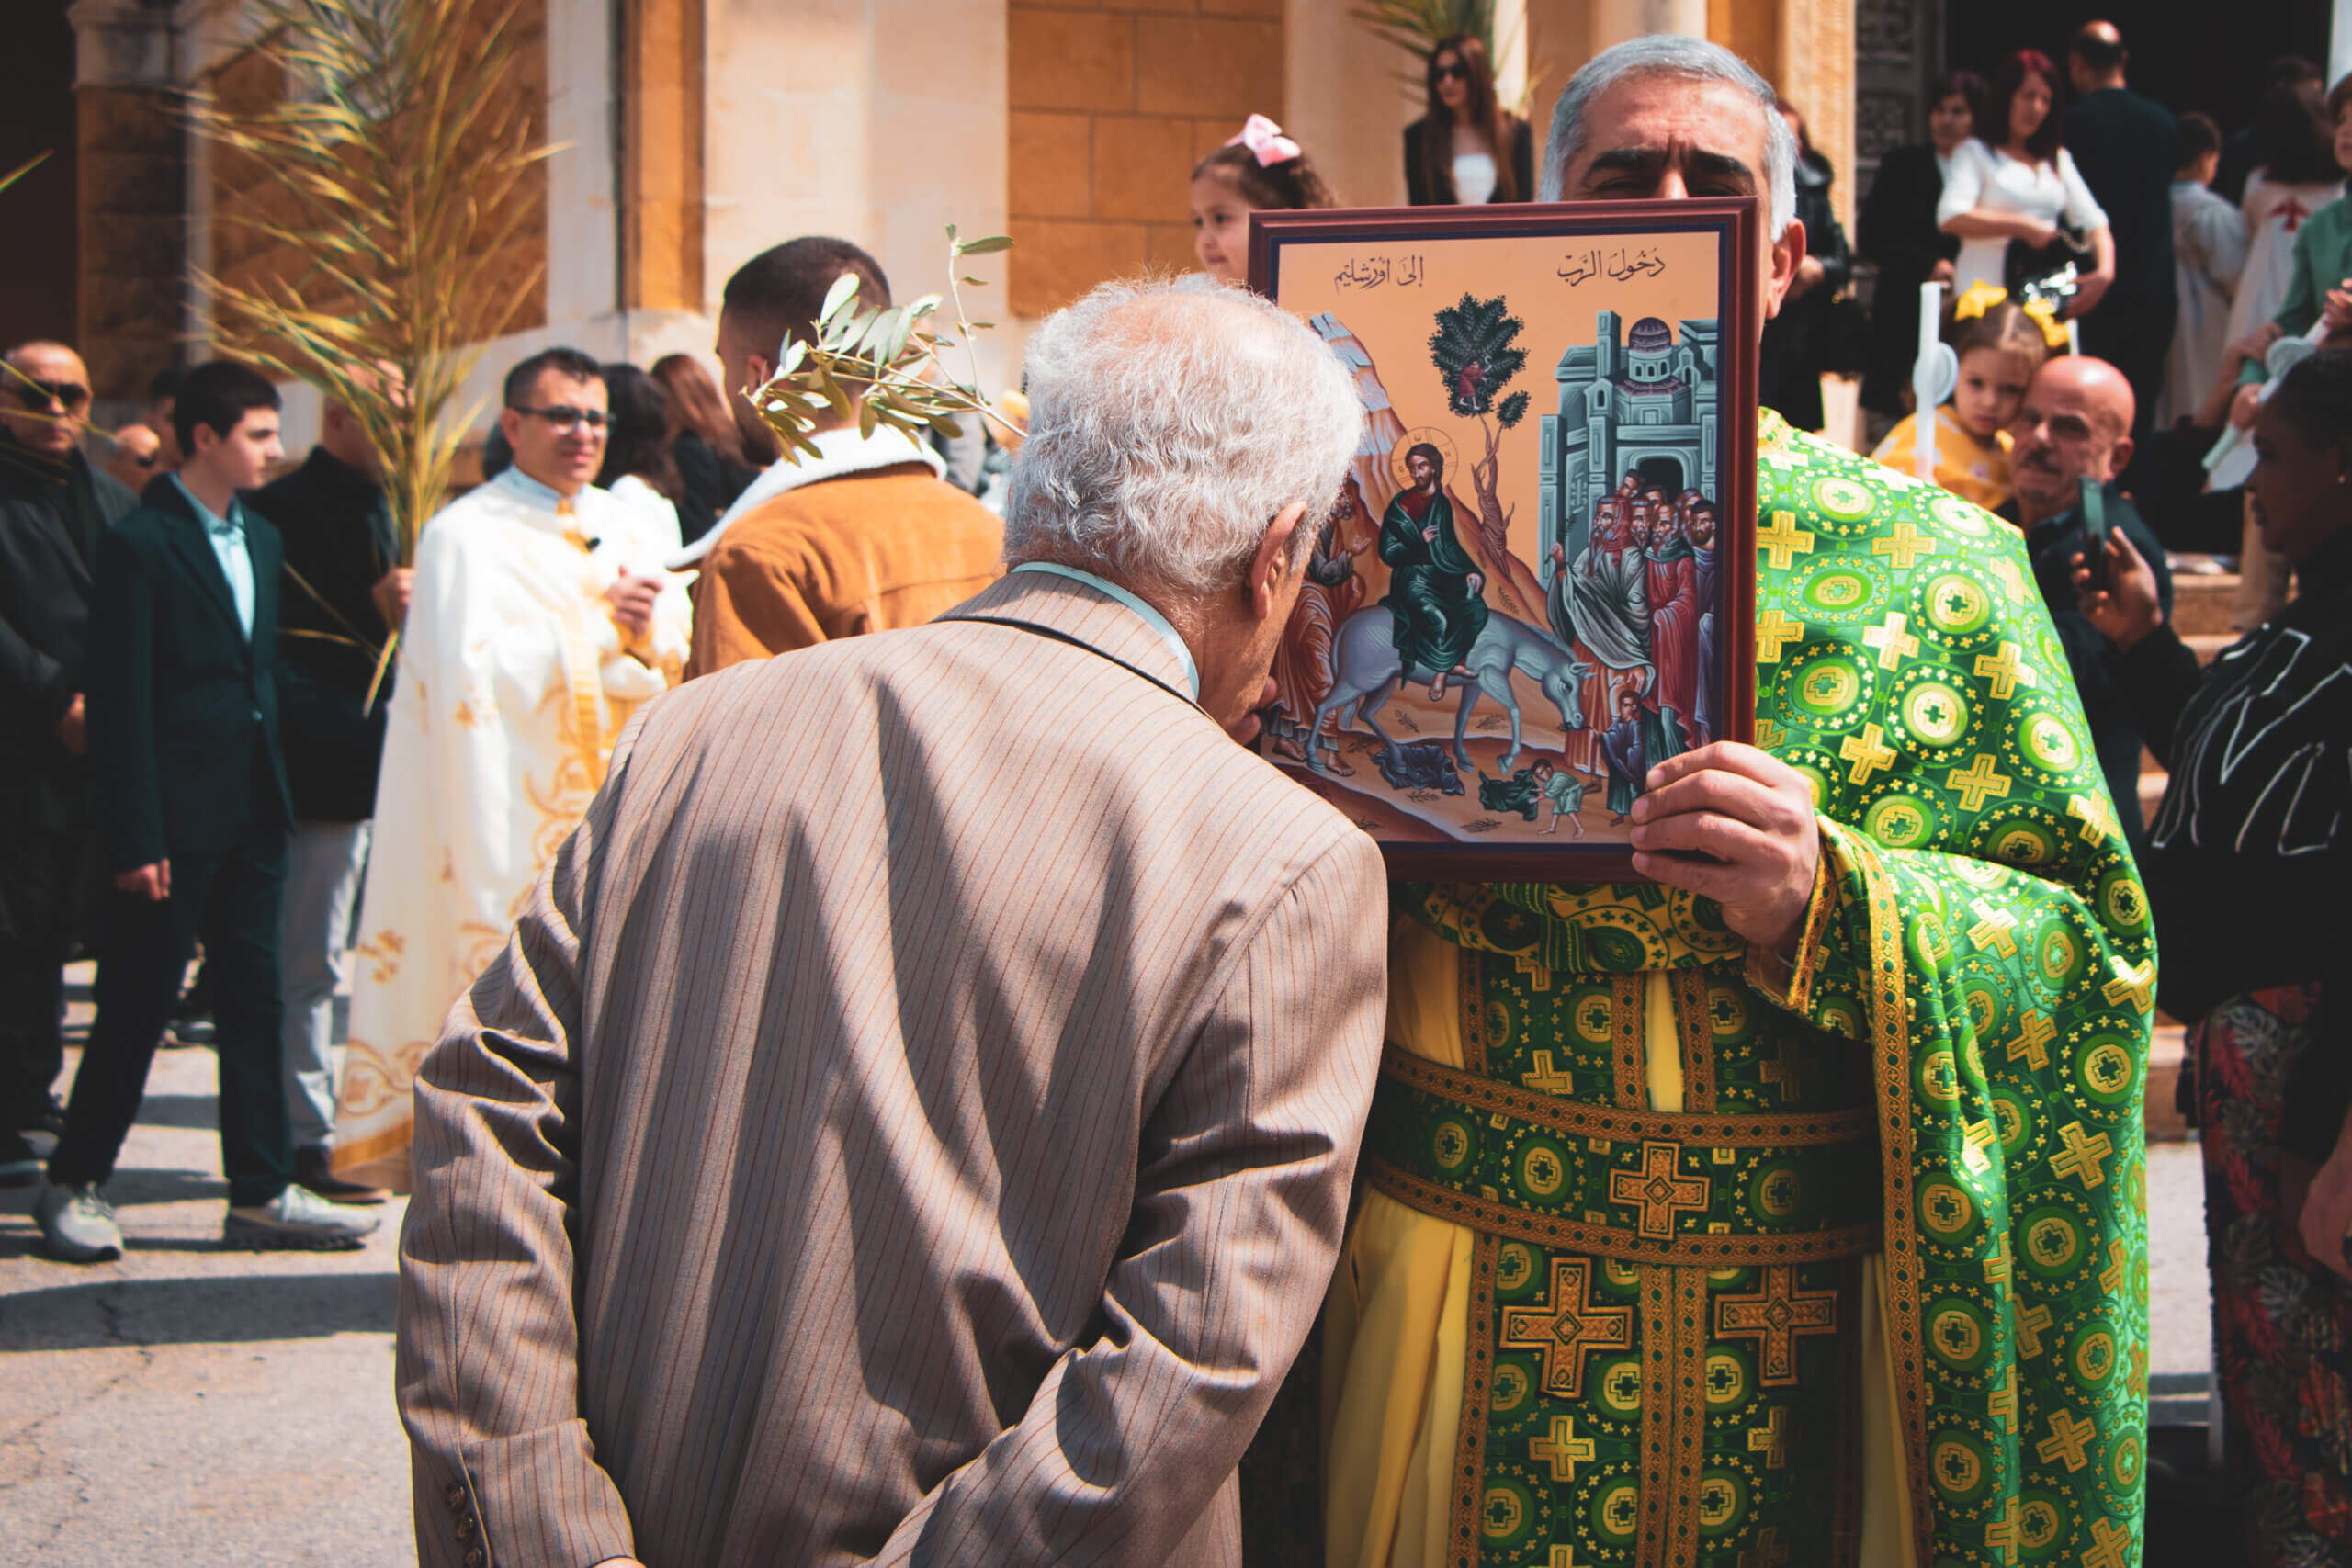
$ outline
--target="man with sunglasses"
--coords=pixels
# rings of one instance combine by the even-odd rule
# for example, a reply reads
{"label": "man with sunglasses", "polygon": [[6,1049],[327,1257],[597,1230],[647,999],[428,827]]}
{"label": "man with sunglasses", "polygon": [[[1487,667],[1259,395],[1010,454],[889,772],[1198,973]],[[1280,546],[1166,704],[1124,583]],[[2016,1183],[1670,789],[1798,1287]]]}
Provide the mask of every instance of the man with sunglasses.
{"label": "man with sunglasses", "polygon": [[84,725],[83,661],[97,538],[138,504],[130,490],[88,464],[78,447],[90,403],[89,376],[79,355],[62,344],[32,341],[0,355],[0,754],[9,759],[0,775],[0,1185],[28,1185],[40,1179],[40,1159],[24,1134],[62,1128],[51,1092],[62,1067],[62,968],[78,943],[94,937],[98,885],[95,798]]}
{"label": "man with sunglasses", "polygon": [[522,361],[507,375],[499,428],[513,450],[513,464],[431,518],[417,545],[380,768],[334,1153],[334,1170],[344,1179],[406,1189],[412,1070],[450,1005],[496,953],[520,905],[601,783],[614,741],[634,708],[675,682],[689,649],[685,579],[661,570],[681,544],[673,519],[665,528],[594,485],[608,440],[608,396],[598,362],[576,350],[552,347]]}

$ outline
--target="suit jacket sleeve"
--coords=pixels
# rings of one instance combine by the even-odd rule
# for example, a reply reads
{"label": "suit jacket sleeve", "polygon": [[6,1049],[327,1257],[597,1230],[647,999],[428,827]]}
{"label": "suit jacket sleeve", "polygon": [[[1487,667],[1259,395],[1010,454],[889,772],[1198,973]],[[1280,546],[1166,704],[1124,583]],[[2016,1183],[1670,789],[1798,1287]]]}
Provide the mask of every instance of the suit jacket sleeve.
{"label": "suit jacket sleeve", "polygon": [[542,880],[503,953],[461,1001],[415,1077],[414,1194],[401,1232],[396,1399],[412,1443],[413,1518],[422,1568],[458,1568],[479,1541],[495,1562],[584,1567],[633,1552],[633,1530],[618,1490],[599,1464],[579,1408],[572,1247],[567,1222],[578,1190],[578,929],[594,860],[624,780],[634,728],[616,744],[611,777]]}
{"label": "suit jacket sleeve", "polygon": [[99,822],[108,873],[119,874],[162,861],[168,856],[155,742],[154,668],[155,558],[152,548],[110,528],[98,541],[85,668],[86,732],[96,777]]}
{"label": "suit jacket sleeve", "polygon": [[4,617],[0,617],[0,701],[11,720],[21,716],[29,725],[34,722],[52,728],[70,707],[74,685],[64,665],[28,640]]}
{"label": "suit jacket sleeve", "polygon": [[877,1554],[876,1564],[1163,1561],[1180,1543],[1236,1466],[1319,1310],[1342,1233],[1356,1155],[1376,1074],[1385,1010],[1385,886],[1371,841],[1351,833],[1298,876],[1240,953],[1213,978],[1205,1019],[1145,1128],[1131,1226],[1102,1292],[1100,1338],[1069,1350],[1047,1374],[1019,1422],[926,1495]]}

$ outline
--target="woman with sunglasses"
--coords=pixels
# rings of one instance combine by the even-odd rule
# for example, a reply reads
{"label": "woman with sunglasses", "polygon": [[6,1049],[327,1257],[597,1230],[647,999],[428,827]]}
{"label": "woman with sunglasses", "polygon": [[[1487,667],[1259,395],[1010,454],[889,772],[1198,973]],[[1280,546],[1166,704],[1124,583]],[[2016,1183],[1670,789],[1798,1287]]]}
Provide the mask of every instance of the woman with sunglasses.
{"label": "woman with sunglasses", "polygon": [[1408,201],[1413,205],[1473,205],[1532,200],[1535,191],[1532,132],[1526,120],[1499,103],[1487,46],[1475,36],[1458,34],[1442,40],[1430,54],[1426,76],[1427,113],[1404,131]]}

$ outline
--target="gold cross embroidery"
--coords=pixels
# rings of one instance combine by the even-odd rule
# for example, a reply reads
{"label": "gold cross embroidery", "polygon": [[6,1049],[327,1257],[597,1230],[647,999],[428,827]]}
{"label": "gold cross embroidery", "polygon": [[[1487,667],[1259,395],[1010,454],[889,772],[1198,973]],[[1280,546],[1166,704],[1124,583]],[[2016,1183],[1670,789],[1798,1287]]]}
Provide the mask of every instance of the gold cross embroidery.
{"label": "gold cross embroidery", "polygon": [[2079,1419],[2063,1408],[2051,1416],[2050,1435],[2037,1446],[2037,1454],[2044,1463],[2062,1459],[2070,1472],[2082,1470],[2086,1462],[2085,1450],[2097,1435],[2097,1429],[2091,1423]]}
{"label": "gold cross embroidery", "polygon": [[1987,1415],[2002,1420],[2005,1431],[2013,1434],[2018,1430],[2018,1397],[2016,1365],[2012,1363],[2006,1368],[2002,1386],[1989,1394],[1987,1404]]}
{"label": "gold cross embroidery", "polygon": [[1818,1064],[1809,1058],[1793,1037],[1784,1035],[1779,1046],[1776,1059],[1763,1064],[1760,1073],[1761,1082],[1779,1086],[1784,1105],[1792,1103],[1801,1093],[1804,1079],[1818,1071]]}
{"label": "gold cross embroidery", "polygon": [[2036,1303],[2020,1312],[2018,1318],[2017,1336],[2021,1351],[2027,1359],[2038,1358],[2042,1349],[2041,1336],[2052,1324],[2052,1313],[2046,1305]]}
{"label": "gold cross embroidery", "polygon": [[2056,1035],[2054,1025],[2047,1016],[2035,1010],[2029,1010],[2021,1018],[2019,1037],[2008,1043],[2006,1049],[2011,1062],[2023,1058],[2033,1070],[2039,1071],[2047,1066],[2049,1058],[2046,1046]]}
{"label": "gold cross embroidery", "polygon": [[1759,1381],[1766,1385],[1791,1384],[1798,1382],[1793,1361],[1797,1337],[1837,1333],[1836,1290],[1801,1291],[1795,1286],[1793,1265],[1767,1265],[1763,1288],[1755,1293],[1720,1296],[1716,1302],[1716,1335],[1718,1338],[1751,1337],[1759,1341]]}
{"label": "gold cross embroidery", "polygon": [[1770,525],[1757,536],[1757,545],[1766,550],[1771,569],[1784,570],[1789,568],[1795,554],[1810,552],[1815,537],[1812,532],[1795,526],[1794,513],[1783,510],[1771,513]]}
{"label": "gold cross embroidery", "polygon": [[2082,1123],[2078,1121],[2068,1123],[2059,1134],[2064,1151],[2051,1157],[2052,1174],[2059,1177],[2075,1176],[2081,1179],[2087,1191],[2104,1183],[2103,1161],[2113,1150],[2112,1143],[2104,1132],[2086,1135]]}
{"label": "gold cross embroidery", "polygon": [[1703,1213],[1709,1205],[1709,1180],[1704,1177],[1679,1177],[1680,1145],[1672,1142],[1646,1141],[1642,1145],[1642,1168],[1637,1171],[1618,1171],[1611,1175],[1611,1201],[1640,1207],[1638,1228],[1643,1236],[1654,1239],[1671,1239],[1678,1215],[1682,1213]]}
{"label": "gold cross embroidery", "polygon": [[1853,765],[1849,768],[1849,782],[1857,785],[1865,784],[1872,772],[1891,770],[1896,760],[1896,753],[1883,743],[1883,731],[1876,722],[1865,724],[1862,733],[1858,737],[1849,736],[1840,742],[1839,756]]}
{"label": "gold cross embroidery", "polygon": [[1577,1463],[1589,1463],[1597,1452],[1592,1439],[1575,1437],[1573,1416],[1558,1414],[1551,1419],[1549,1436],[1531,1441],[1529,1451],[1532,1458],[1549,1463],[1552,1480],[1562,1482],[1573,1482]]}
{"label": "gold cross embroidery", "polygon": [[2102,1288],[2110,1295],[2117,1294],[2123,1289],[2130,1268],[2131,1257],[2130,1247],[2122,1238],[2117,1238],[2109,1242],[2109,1265],[2100,1272],[2099,1279]]}
{"label": "gold cross embroidery", "polygon": [[1990,947],[2002,958],[2015,956],[2016,948],[2012,934],[2018,924],[2017,917],[2008,910],[1991,908],[1981,897],[1972,899],[1971,906],[1980,917],[1980,922],[1969,929],[1968,937],[1980,950]]}
{"label": "gold cross embroidery", "polygon": [[1546,1094],[1566,1095],[1572,1088],[1572,1076],[1565,1069],[1555,1069],[1552,1051],[1539,1050],[1532,1054],[1536,1071],[1522,1075],[1522,1084]]}
{"label": "gold cross embroidery", "polygon": [[2022,575],[2013,562],[2005,557],[1996,555],[1988,561],[1989,568],[2007,590],[2011,599],[2022,599],[2026,596]]}
{"label": "gold cross embroidery", "polygon": [[1757,640],[1758,662],[1768,664],[1780,662],[1785,644],[1801,639],[1805,632],[1802,623],[1790,620],[1776,605],[1769,609],[1758,619]]}
{"label": "gold cross embroidery", "polygon": [[1917,654],[1921,646],[1918,637],[1906,633],[1907,616],[1900,611],[1887,615],[1882,625],[1865,631],[1862,637],[1863,645],[1878,650],[1878,664],[1883,671],[1896,671],[1905,658]]}
{"label": "gold cross embroidery", "polygon": [[1545,1301],[1534,1306],[1505,1308],[1500,1338],[1503,1348],[1540,1351],[1543,1386],[1550,1394],[1573,1399],[1582,1397],[1585,1356],[1593,1352],[1633,1348],[1632,1308],[1598,1306],[1589,1301],[1591,1262],[1586,1259],[1555,1258],[1552,1261],[1550,1292]]}
{"label": "gold cross embroidery", "polygon": [[1776,723],[1760,716],[1755,722],[1755,743],[1759,749],[1770,750],[1780,745],[1785,738],[1785,730]]}
{"label": "gold cross embroidery", "polygon": [[1526,954],[1519,954],[1514,961],[1517,972],[1531,977],[1532,988],[1539,992],[1549,991],[1550,971],[1547,965]]}
{"label": "gold cross embroidery", "polygon": [[2085,842],[2095,844],[2116,834],[2117,823],[2111,806],[2104,796],[2075,795],[2069,797],[2066,814],[2080,820],[2079,835]]}
{"label": "gold cross embroidery", "polygon": [[1993,1250],[1984,1260],[1985,1275],[1988,1284],[2007,1284],[2012,1278],[2013,1259],[2007,1233],[2002,1233],[1996,1235]]}
{"label": "gold cross embroidery", "polygon": [[2038,674],[2021,660],[2021,649],[2017,643],[2004,641],[1999,646],[1997,655],[1980,655],[1973,660],[1973,673],[1991,679],[1991,695],[1996,700],[2008,701],[2018,682],[2030,687],[2038,686]]}
{"label": "gold cross embroidery", "polygon": [[2129,1530],[2108,1517],[2100,1517],[2091,1521],[2092,1544],[2082,1559],[2083,1568],[2130,1568],[2132,1540]]}
{"label": "gold cross embroidery", "polygon": [[1990,1160],[1984,1150],[1993,1144],[1995,1135],[1994,1126],[1990,1118],[1972,1122],[1962,1116],[1964,1140],[1962,1158],[1963,1167],[1971,1172],[1980,1173],[1990,1168]]}
{"label": "gold cross embroidery", "polygon": [[1963,809],[1973,813],[1984,807],[1987,796],[1996,795],[2006,797],[2009,791],[2011,779],[1996,771],[1992,754],[1981,752],[1975,755],[1967,770],[1952,769],[1947,775],[1947,786],[1962,793]]}
{"label": "gold cross embroidery", "polygon": [[1791,1551],[1789,1548],[1779,1543],[1777,1527],[1769,1527],[1759,1531],[1754,1550],[1740,1554],[1739,1568],[1781,1568],[1790,1561]]}
{"label": "gold cross embroidery", "polygon": [[2020,1540],[2020,1499],[2015,1495],[2006,1496],[2000,1518],[1986,1523],[1984,1533],[1985,1546],[1999,1552],[2001,1562],[2006,1565],[2018,1562]]}
{"label": "gold cross embroidery", "polygon": [[2136,966],[2117,958],[2113,962],[2118,976],[2103,986],[2103,996],[2111,1004],[2120,1003],[2128,997],[2142,1014],[2151,1011],[2155,968],[2154,959]]}
{"label": "gold cross embroidery", "polygon": [[1897,524],[1892,535],[1873,541],[1871,548],[1873,554],[1890,556],[1897,570],[1910,571],[1917,556],[1932,552],[1932,543],[1920,536],[1909,521],[1904,520]]}
{"label": "gold cross embroidery", "polygon": [[1786,1406],[1771,1406],[1766,1423],[1762,1427],[1751,1428],[1747,1434],[1747,1451],[1765,1454],[1768,1468],[1782,1468],[1786,1461],[1786,1444],[1790,1434]]}

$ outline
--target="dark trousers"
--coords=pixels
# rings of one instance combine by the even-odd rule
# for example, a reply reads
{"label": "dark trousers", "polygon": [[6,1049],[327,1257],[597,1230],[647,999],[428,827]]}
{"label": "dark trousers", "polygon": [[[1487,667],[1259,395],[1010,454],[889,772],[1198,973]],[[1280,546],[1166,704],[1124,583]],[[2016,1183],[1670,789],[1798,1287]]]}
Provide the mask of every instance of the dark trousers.
{"label": "dark trousers", "polygon": [[291,1134],[284,1086],[279,948],[285,864],[284,830],[256,829],[232,853],[171,856],[171,897],[159,902],[119,892],[108,893],[96,983],[97,1015],[69,1100],[64,1134],[49,1164],[50,1179],[58,1184],[107,1181],[139,1110],[153,1053],[174,1009],[195,942],[202,940],[213,982],[220,1085],[218,1105],[223,1159],[232,1205],[264,1204],[287,1188],[292,1170]]}
{"label": "dark trousers", "polygon": [[60,1031],[62,1010],[62,970],[68,955],[62,946],[51,942],[35,944],[0,936],[0,1104],[8,1117],[1,1132],[36,1126],[64,1061]]}
{"label": "dark trousers", "polygon": [[2113,299],[2110,295],[2079,322],[2084,354],[2111,363],[2132,386],[2137,406],[2132,434],[2137,447],[2122,477],[2124,491],[2133,497],[2143,515],[2154,515],[2159,498],[2161,462],[2153,429],[2153,415],[2165,377],[2167,355],[2175,330],[2177,311],[2173,302]]}

